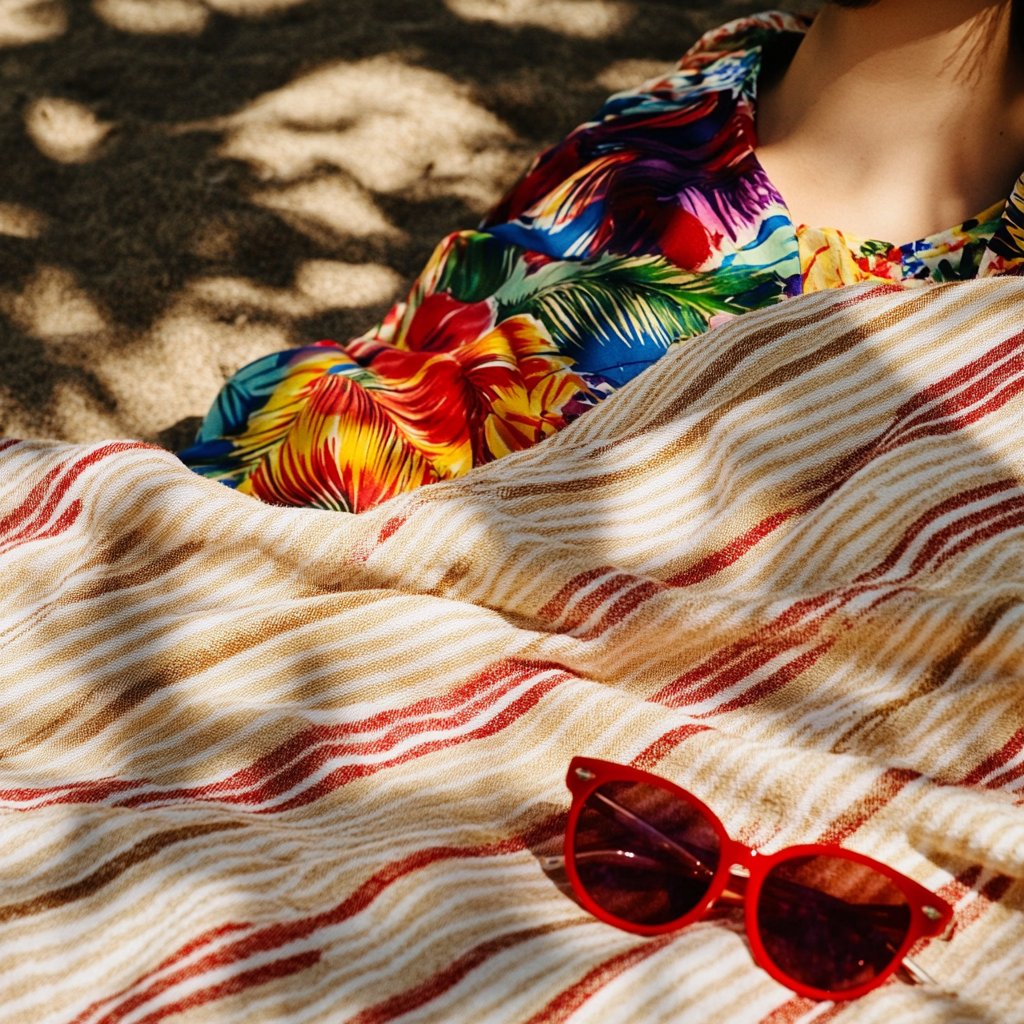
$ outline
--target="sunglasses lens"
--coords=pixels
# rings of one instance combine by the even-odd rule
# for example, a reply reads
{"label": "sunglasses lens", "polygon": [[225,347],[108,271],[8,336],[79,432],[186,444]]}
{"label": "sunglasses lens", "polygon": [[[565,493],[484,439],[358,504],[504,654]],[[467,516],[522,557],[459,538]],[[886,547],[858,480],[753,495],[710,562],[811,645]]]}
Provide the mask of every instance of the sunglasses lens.
{"label": "sunglasses lens", "polygon": [[574,836],[574,865],[583,888],[603,911],[627,923],[650,926],[664,924],[680,919],[697,906],[707,894],[719,863],[720,843],[713,825],[695,806],[670,791],[646,784],[620,781],[603,784],[589,796],[581,810]]}
{"label": "sunglasses lens", "polygon": [[788,859],[773,867],[764,880],[757,908],[757,921],[763,946],[773,963],[789,977],[808,986],[838,993],[864,985],[883,973],[894,961],[911,925],[911,909],[904,894],[891,879],[866,865],[837,856],[807,856]]}

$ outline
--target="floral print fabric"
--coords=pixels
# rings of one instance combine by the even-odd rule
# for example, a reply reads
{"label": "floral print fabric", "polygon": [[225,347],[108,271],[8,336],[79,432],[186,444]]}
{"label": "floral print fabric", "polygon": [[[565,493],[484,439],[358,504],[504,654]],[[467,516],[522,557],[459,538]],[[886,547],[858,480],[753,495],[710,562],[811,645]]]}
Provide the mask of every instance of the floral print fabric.
{"label": "floral print fabric", "polygon": [[755,101],[763,49],[782,33],[806,32],[807,18],[775,12],[730,23],[700,39],[671,74],[610,98],[596,116],[542,156],[478,231],[456,232],[441,243],[408,295],[371,332],[347,343],[323,342],[265,357],[242,369],[225,386],[182,460],[194,470],[268,502],[359,512],[420,485],[461,476],[474,466],[531,446],[563,427],[644,370],[675,344],[697,336],[719,321],[806,292],[867,281],[914,285],[1014,272],[1024,264],[1024,192],[1019,184],[1008,201],[947,232],[905,245],[850,238],[838,230],[797,226],[755,157]]}

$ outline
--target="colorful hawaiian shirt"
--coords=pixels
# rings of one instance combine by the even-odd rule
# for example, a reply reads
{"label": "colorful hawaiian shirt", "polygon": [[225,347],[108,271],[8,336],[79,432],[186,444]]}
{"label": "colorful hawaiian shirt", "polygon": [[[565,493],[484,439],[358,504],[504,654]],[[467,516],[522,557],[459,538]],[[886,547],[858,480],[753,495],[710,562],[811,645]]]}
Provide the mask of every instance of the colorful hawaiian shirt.
{"label": "colorful hawaiian shirt", "polygon": [[897,282],[910,286],[1020,271],[1024,263],[1024,186],[1020,182],[1009,200],[946,232],[900,246],[881,240],[853,238],[837,230],[797,226],[756,158],[755,107],[759,72],[778,41],[799,39],[810,20],[774,12],[733,22],[701,38],[672,73],[611,97],[596,116],[543,155],[477,231],[462,231],[443,239],[407,297],[365,336],[343,343],[325,341],[265,357],[240,370],[223,388],[192,446],[179,456],[196,471],[270,503],[359,512],[411,488],[464,475],[471,468],[536,444],[561,429],[643,371],[674,345],[703,333],[723,320],[806,292],[863,282]]}

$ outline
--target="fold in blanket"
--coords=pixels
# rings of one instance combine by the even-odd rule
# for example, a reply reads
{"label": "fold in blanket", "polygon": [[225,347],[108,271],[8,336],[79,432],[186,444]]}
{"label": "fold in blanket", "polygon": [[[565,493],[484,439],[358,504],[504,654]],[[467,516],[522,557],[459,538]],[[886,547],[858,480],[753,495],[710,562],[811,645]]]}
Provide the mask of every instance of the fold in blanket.
{"label": "fold in blanket", "polygon": [[[360,516],[266,506],[191,473],[166,452],[127,442],[87,447],[0,441],[0,815],[0,1019],[64,1024],[173,1021],[704,1022],[1024,1022],[1024,613],[1024,282],[1003,278],[908,292],[857,286],[749,314],[672,353],[562,433],[456,480],[402,495]],[[656,769],[711,804],[734,837],[764,849],[808,841],[838,842],[892,864],[957,905],[955,934],[913,953],[941,988],[888,984],[861,1001],[829,1009],[793,996],[754,966],[733,910],[656,941],[624,933],[589,918],[542,869],[541,857],[558,851],[567,806],[564,769],[577,752]]]}

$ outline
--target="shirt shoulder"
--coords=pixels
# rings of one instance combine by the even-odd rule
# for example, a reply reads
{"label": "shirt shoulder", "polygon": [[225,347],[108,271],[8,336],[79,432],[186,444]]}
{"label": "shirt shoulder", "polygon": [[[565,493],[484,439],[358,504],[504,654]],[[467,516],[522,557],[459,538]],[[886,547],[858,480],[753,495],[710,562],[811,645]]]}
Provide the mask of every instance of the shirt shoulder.
{"label": "shirt shoulder", "polygon": [[814,17],[780,11],[768,11],[736,19],[705,33],[682,57],[678,65],[679,70],[699,69],[728,55],[762,46],[766,41],[783,33],[806,34]]}
{"label": "shirt shoulder", "polygon": [[764,51],[773,49],[774,44],[783,39],[798,39],[805,34],[811,22],[810,17],[775,10],[734,20],[706,33],[685,53],[672,70],[612,95],[591,122],[581,127],[586,128],[616,118],[633,115],[648,115],[695,102],[712,93],[729,94],[736,97],[743,95],[753,101]]}

